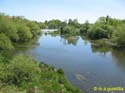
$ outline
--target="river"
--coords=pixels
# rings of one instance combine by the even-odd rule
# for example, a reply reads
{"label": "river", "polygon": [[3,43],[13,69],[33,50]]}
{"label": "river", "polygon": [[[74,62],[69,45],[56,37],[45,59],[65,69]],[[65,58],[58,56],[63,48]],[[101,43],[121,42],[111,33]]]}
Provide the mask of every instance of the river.
{"label": "river", "polygon": [[62,68],[64,69],[66,78],[74,85],[76,86],[86,93],[95,93],[91,91],[93,91],[93,87],[125,87],[125,50],[120,50],[109,48],[92,46],[91,42],[87,40],[85,40],[79,36],[74,37],[55,35],[57,36],[45,35],[43,34],[38,40],[38,45],[35,46],[31,48],[25,50],[21,50],[20,48],[20,51],[33,55],[34,58],[39,61],[42,61],[48,64],[57,68]]}

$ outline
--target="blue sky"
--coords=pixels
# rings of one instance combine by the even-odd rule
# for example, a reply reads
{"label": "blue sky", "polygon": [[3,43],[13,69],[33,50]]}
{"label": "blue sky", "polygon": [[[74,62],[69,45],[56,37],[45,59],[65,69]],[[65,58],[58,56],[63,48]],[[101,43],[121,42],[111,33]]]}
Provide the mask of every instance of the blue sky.
{"label": "blue sky", "polygon": [[97,17],[109,15],[116,18],[125,19],[125,0],[0,0],[0,12],[3,12],[9,15],[12,15],[23,16],[29,19],[34,20],[41,21],[54,19],[58,19],[65,20],[71,18],[73,19],[76,18],[81,22],[88,20],[91,22],[94,22],[99,18]]}

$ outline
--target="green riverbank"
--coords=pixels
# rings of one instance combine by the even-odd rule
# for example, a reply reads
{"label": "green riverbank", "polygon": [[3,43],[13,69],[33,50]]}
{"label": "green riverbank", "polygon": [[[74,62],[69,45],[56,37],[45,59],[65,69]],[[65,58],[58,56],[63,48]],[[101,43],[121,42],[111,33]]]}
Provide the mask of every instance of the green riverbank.
{"label": "green riverbank", "polygon": [[48,65],[41,62],[39,63],[35,61],[32,57],[20,54],[16,55],[13,57],[8,59],[1,54],[0,57],[0,93],[79,93],[80,91],[80,90],[73,86],[68,82],[64,76],[64,73],[62,69],[55,69],[54,67],[48,66]]}

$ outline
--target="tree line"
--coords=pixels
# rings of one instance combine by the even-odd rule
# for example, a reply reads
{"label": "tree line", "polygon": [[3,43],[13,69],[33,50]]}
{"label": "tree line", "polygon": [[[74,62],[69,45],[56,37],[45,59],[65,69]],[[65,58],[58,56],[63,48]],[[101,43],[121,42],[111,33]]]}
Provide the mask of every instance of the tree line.
{"label": "tree line", "polygon": [[14,43],[27,42],[36,37],[41,33],[40,30],[40,23],[34,21],[30,21],[30,20],[23,18],[25,17],[17,16],[9,16],[2,13],[0,13],[0,49],[13,49],[14,47]]}
{"label": "tree line", "polygon": [[20,44],[29,42],[33,39],[39,36],[41,33],[40,29],[44,28],[46,26],[45,24],[41,22],[31,21],[23,17],[17,16],[10,16],[0,13],[0,50],[5,50],[0,52],[0,93],[36,93],[37,90],[37,93],[80,93],[80,90],[71,84],[70,83],[65,77],[64,75],[64,71],[61,69],[56,69],[53,67],[46,64],[42,62],[38,62],[31,57],[26,55],[20,54],[16,54],[18,55],[9,52],[8,50],[13,48],[16,47],[15,44]]}
{"label": "tree line", "polygon": [[96,22],[92,24],[87,21],[85,23],[81,24],[76,20],[78,19],[71,20],[73,19],[69,19],[68,21],[61,22],[63,21],[57,20],[52,20],[47,22],[46,20],[44,23],[45,27],[48,28],[59,29],[60,34],[63,35],[82,35],[82,36],[84,35],[88,37],[89,39],[93,40],[108,39],[110,42],[115,44],[116,46],[123,47],[125,46],[125,20],[115,19],[117,18],[112,18],[109,16],[105,16],[107,17],[100,17]]}
{"label": "tree line", "polygon": [[54,29],[58,29],[60,34],[63,35],[84,35],[93,40],[107,39],[112,43],[113,43],[118,46],[123,47],[125,46],[125,20],[115,19],[117,18],[112,18],[109,16],[104,17],[100,17],[96,22],[92,24],[88,21],[84,22],[86,23],[80,24],[77,19],[72,20],[72,19],[67,20],[69,21],[63,21],[56,19],[51,20],[49,21],[41,22],[31,21],[23,17],[17,16],[9,16],[2,13],[0,13],[0,49],[13,49],[14,47],[14,43],[27,42],[38,36],[41,32],[40,29],[43,28]]}

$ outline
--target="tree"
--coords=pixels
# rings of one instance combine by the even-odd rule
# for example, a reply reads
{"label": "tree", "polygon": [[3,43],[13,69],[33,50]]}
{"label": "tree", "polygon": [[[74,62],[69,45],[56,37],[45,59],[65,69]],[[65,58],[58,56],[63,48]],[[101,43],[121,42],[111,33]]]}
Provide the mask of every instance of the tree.
{"label": "tree", "polygon": [[48,22],[48,28],[51,29],[59,29],[61,26],[62,22],[61,21],[56,19],[57,20],[52,20]]}
{"label": "tree", "polygon": [[5,34],[13,41],[18,41],[19,38],[17,34],[16,24],[13,23],[15,22],[13,22],[9,19],[3,16],[4,17],[0,18],[0,32]]}
{"label": "tree", "polygon": [[89,30],[88,35],[91,39],[97,39],[106,38],[110,38],[112,33],[112,28],[104,24],[100,24],[99,23],[95,24],[92,26],[91,27]]}
{"label": "tree", "polygon": [[73,26],[76,28],[79,28],[80,26],[80,24],[79,24],[77,19],[71,20],[73,19],[69,19],[68,24],[68,25]]}
{"label": "tree", "polygon": [[29,22],[28,25],[29,29],[31,32],[33,36],[34,37],[38,36],[41,32],[40,31],[40,27],[34,22]]}
{"label": "tree", "polygon": [[1,33],[0,36],[0,49],[13,49],[13,45],[12,45],[11,41],[5,34]]}
{"label": "tree", "polygon": [[68,26],[65,26],[62,30],[63,35],[64,34],[69,33],[73,30],[72,29],[71,27],[67,25]]}
{"label": "tree", "polygon": [[22,42],[29,41],[32,37],[32,33],[31,33],[29,28],[28,27],[24,25],[20,25],[18,28],[18,33],[20,41],[24,41]]}
{"label": "tree", "polygon": [[88,21],[87,21],[81,26],[80,31],[81,35],[82,34],[86,33],[86,35],[89,29],[90,25]]}
{"label": "tree", "polygon": [[112,39],[117,45],[121,46],[125,46],[125,24],[121,24],[123,25],[120,25],[116,28],[118,29],[115,29],[114,33],[113,31]]}
{"label": "tree", "polygon": [[105,24],[106,22],[106,18],[104,17],[99,17],[99,18],[96,23]]}

